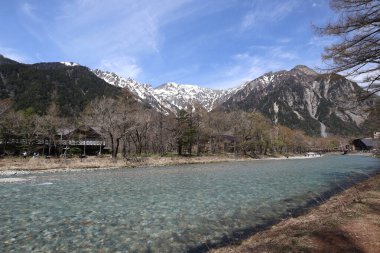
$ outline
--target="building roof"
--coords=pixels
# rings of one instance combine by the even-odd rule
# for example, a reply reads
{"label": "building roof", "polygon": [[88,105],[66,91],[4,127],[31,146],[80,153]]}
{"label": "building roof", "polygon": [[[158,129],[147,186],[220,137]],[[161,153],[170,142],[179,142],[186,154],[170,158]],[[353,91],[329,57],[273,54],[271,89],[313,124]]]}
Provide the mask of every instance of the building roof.
{"label": "building roof", "polygon": [[66,136],[74,134],[85,134],[89,136],[90,137],[101,136],[101,130],[99,127],[85,126],[81,126],[83,127],[73,128],[61,128],[57,130],[57,134],[60,135]]}
{"label": "building roof", "polygon": [[60,135],[67,135],[73,132],[74,130],[75,132],[75,128],[61,128],[57,130],[57,134]]}
{"label": "building roof", "polygon": [[361,138],[363,139],[359,139],[368,147],[372,147],[374,146],[374,142],[372,138]]}

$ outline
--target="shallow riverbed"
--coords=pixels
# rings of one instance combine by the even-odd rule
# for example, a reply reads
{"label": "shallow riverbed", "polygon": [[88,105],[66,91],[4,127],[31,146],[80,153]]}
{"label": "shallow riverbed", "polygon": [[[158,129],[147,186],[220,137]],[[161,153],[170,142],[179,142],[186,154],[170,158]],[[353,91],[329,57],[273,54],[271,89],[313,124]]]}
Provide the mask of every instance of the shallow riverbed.
{"label": "shallow riverbed", "polygon": [[0,177],[0,252],[73,252],[77,251],[170,252],[202,251],[210,247],[240,238],[274,221],[298,211],[307,206],[321,201],[332,192],[340,190],[380,170],[379,159],[362,156],[327,156],[316,159],[252,161],[188,165],[149,168],[47,173]]}

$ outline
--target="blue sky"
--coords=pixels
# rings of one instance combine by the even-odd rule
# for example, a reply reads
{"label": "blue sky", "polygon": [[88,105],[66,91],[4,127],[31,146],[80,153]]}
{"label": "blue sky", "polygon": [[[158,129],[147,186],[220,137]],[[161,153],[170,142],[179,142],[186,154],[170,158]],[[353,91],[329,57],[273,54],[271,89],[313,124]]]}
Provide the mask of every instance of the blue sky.
{"label": "blue sky", "polygon": [[332,39],[318,37],[312,32],[311,24],[322,25],[334,19],[336,15],[330,9],[327,0],[156,0],[64,0],[1,0],[0,21],[2,29],[0,37],[0,53],[10,58],[27,63],[59,61],[72,61],[89,67],[112,71],[124,77],[134,77],[138,82],[151,83],[154,87],[166,82],[173,82],[198,85],[211,88],[225,88],[237,86],[246,81],[251,80],[267,72],[291,68],[298,64],[304,64],[314,68],[324,66],[321,62],[321,54],[325,46],[331,44]]}

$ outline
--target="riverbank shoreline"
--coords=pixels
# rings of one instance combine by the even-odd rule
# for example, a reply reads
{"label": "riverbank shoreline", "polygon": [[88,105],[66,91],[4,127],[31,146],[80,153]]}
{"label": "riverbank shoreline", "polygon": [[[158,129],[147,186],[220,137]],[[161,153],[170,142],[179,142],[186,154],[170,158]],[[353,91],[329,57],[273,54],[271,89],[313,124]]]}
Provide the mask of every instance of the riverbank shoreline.
{"label": "riverbank shoreline", "polygon": [[318,158],[322,156],[316,156],[310,157],[297,155],[287,156],[264,156],[256,158],[230,155],[216,155],[214,156],[195,156],[189,157],[183,156],[167,156],[133,157],[129,159],[119,159],[114,161],[109,157],[88,157],[83,159],[77,158],[54,158],[46,159],[42,157],[33,157],[24,159],[20,157],[9,157],[0,159],[0,175],[10,175],[49,172],[86,171],[127,168],[155,167],[189,164],[201,164],[225,162],[250,161],[271,160],[304,159]]}
{"label": "riverbank shoreline", "polygon": [[232,245],[210,250],[211,253],[232,253],[255,252],[364,252],[368,253],[375,252],[380,248],[380,217],[380,174],[378,173],[365,180],[355,184],[347,189],[333,196],[321,204],[312,208],[304,214],[294,218],[287,218],[254,234],[236,245]]}
{"label": "riverbank shoreline", "polygon": [[[105,171],[37,174],[9,176],[0,176],[0,182],[4,204],[1,209],[5,218],[3,223],[4,231],[8,231],[6,239],[8,249],[34,248],[55,249],[66,249],[67,241],[71,240],[64,231],[78,231],[72,236],[84,241],[81,231],[89,224],[86,244],[73,244],[77,247],[110,249],[107,245],[113,245],[118,249],[156,249],[165,252],[174,249],[179,252],[204,252],[245,239],[257,232],[265,230],[290,216],[294,217],[304,214],[317,205],[356,182],[373,176],[379,169],[379,160],[373,158],[347,155],[327,155],[323,158],[314,160],[281,160],[236,162],[204,165],[172,166],[143,169],[121,169]],[[310,231],[317,227],[319,221],[305,228],[290,240],[291,251],[280,245],[278,252],[298,252],[293,244],[303,246],[304,233],[313,235]],[[54,234],[62,243],[36,240],[47,238],[40,231],[48,231],[52,226],[60,228]],[[286,230],[273,235],[274,240],[283,235],[292,234],[293,228]],[[28,219],[33,211],[45,212],[39,219]],[[109,244],[94,244],[111,235],[114,240]],[[19,234],[19,227],[36,227],[36,230]],[[49,220],[46,226],[39,223],[40,220]],[[292,192],[295,186],[299,188],[296,195]],[[96,210],[96,217],[92,212],[87,214],[87,210]],[[325,228],[329,228],[332,223],[323,223]],[[146,241],[151,241],[151,248],[146,247]],[[315,179],[323,175],[316,183],[309,181]],[[168,217],[170,220],[162,220],[157,217]],[[128,205],[138,207],[127,210]],[[101,228],[111,228],[105,233]],[[42,204],[36,207],[30,202]],[[301,242],[297,242],[297,236],[301,237]],[[64,224],[60,223],[63,219],[68,220]],[[32,234],[33,240],[26,240]],[[258,187],[255,190],[246,186]],[[94,233],[90,231],[100,231],[103,233]],[[336,179],[339,175],[346,178]],[[19,222],[29,220],[27,224]],[[279,182],[272,184],[277,178]],[[67,205],[68,209],[60,207]],[[315,217],[325,217],[319,214]],[[127,243],[124,238],[130,238]],[[323,183],[323,188],[318,187]],[[37,161],[42,158],[32,160]]]}

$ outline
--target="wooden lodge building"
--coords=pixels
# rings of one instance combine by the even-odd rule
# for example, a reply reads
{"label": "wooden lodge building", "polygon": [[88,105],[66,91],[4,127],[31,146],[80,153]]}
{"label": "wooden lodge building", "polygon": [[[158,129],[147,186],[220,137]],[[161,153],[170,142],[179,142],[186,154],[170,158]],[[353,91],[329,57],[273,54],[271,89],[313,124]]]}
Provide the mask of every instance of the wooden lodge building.
{"label": "wooden lodge building", "polygon": [[99,128],[90,126],[83,126],[75,128],[62,128],[57,130],[54,136],[47,138],[37,136],[33,138],[27,139],[26,137],[10,135],[6,138],[0,139],[0,155],[19,155],[26,151],[30,155],[39,154],[37,155],[55,156],[66,155],[77,156],[98,155],[100,154],[109,153],[109,148],[106,147],[106,142],[101,133]]}
{"label": "wooden lodge building", "polygon": [[79,154],[84,156],[89,155],[96,155],[108,152],[109,148],[106,148],[106,143],[102,136],[99,128],[95,127],[88,126],[86,127],[82,126],[77,128],[62,128],[57,131],[57,142],[59,146],[63,149],[62,154],[69,153],[74,154]]}

